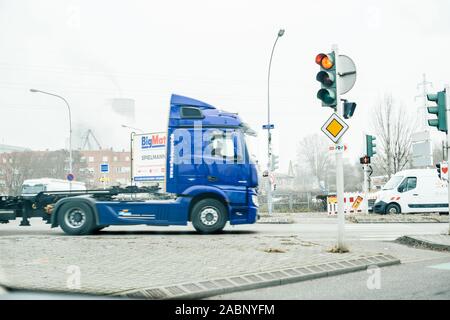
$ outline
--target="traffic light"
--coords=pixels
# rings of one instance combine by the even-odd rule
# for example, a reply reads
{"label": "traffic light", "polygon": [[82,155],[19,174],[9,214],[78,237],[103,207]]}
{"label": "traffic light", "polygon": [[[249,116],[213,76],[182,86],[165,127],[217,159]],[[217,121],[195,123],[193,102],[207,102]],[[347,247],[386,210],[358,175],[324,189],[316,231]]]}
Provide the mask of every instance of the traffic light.
{"label": "traffic light", "polygon": [[360,158],[360,164],[368,164],[372,163],[370,161],[370,157],[366,155]]}
{"label": "traffic light", "polygon": [[345,100],[344,103],[344,113],[343,115],[345,119],[348,119],[352,117],[356,108],[356,103],[352,102],[349,102]]}
{"label": "traffic light", "polygon": [[444,162],[437,163],[436,166],[438,174],[438,177],[442,180],[448,180],[448,165],[447,161],[442,161]]}
{"label": "traffic light", "polygon": [[335,59],[335,54],[333,51],[332,53],[326,54],[321,53],[316,56],[315,61],[320,67],[320,71],[316,74],[316,80],[321,83],[321,89],[317,93],[317,98],[322,101],[322,106],[335,108],[338,102],[337,100],[336,83],[337,78],[336,74]]}
{"label": "traffic light", "polygon": [[436,106],[427,107],[428,113],[437,115],[437,119],[429,119],[428,122],[429,126],[434,126],[440,131],[447,132],[446,106],[446,101],[445,95],[446,95],[445,91],[441,91],[435,94],[427,94],[428,101],[436,102]]}
{"label": "traffic light", "polygon": [[271,164],[271,171],[275,171],[276,170],[279,168],[279,157],[273,154],[272,153]]}
{"label": "traffic light", "polygon": [[370,135],[366,135],[366,155],[369,157],[371,157],[376,154],[376,153],[375,149],[376,145],[374,142],[376,139],[376,137]]}
{"label": "traffic light", "polygon": [[437,163],[436,166],[438,174],[439,179],[442,179],[441,167],[441,163]]}

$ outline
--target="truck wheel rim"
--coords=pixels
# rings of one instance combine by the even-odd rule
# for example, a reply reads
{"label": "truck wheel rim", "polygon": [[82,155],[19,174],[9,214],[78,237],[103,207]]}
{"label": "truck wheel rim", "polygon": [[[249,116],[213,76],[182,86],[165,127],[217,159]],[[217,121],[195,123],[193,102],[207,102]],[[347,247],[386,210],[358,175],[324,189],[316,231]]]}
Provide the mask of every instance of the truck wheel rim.
{"label": "truck wheel rim", "polygon": [[219,219],[219,214],[216,208],[210,207],[206,207],[208,208],[203,209],[200,214],[200,219],[203,224],[209,226],[211,226],[217,223]]}
{"label": "truck wheel rim", "polygon": [[83,226],[86,220],[86,215],[84,211],[79,208],[72,208],[65,216],[65,223],[72,228],[79,228]]}
{"label": "truck wheel rim", "polygon": [[389,213],[393,214],[397,213],[397,209],[395,207],[391,207],[393,208],[390,208]]}

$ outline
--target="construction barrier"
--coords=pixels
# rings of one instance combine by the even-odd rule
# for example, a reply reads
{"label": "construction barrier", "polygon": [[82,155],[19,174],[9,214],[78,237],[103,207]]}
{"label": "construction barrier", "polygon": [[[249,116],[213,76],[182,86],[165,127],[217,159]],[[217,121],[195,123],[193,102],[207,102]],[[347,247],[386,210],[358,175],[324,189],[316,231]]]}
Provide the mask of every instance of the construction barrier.
{"label": "construction barrier", "polygon": [[[364,198],[364,193],[354,192],[356,193],[344,193],[344,213],[348,214],[349,213],[359,213],[366,212],[367,202]],[[327,204],[328,214],[337,214],[337,196],[327,196]]]}

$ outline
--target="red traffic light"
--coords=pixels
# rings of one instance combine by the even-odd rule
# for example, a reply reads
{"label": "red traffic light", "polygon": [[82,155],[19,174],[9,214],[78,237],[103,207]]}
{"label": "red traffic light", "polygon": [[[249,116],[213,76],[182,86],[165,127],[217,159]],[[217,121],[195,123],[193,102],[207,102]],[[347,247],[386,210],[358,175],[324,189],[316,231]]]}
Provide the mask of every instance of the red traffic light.
{"label": "red traffic light", "polygon": [[321,53],[317,55],[315,59],[316,64],[321,65],[321,63],[322,59],[327,55],[325,54]]}
{"label": "red traffic light", "polygon": [[370,158],[371,157],[368,157],[367,155],[360,158],[360,164],[369,164],[371,163]]}
{"label": "red traffic light", "polygon": [[323,68],[329,70],[327,69],[331,69],[334,65],[334,61],[332,57],[332,56],[325,54],[321,53],[317,55],[315,59],[315,62]]}

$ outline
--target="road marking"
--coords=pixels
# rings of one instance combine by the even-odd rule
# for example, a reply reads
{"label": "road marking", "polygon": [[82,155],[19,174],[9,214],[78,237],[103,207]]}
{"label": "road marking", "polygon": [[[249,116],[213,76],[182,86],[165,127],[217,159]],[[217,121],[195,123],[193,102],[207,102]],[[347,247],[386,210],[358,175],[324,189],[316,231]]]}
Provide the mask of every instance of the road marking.
{"label": "road marking", "polygon": [[427,267],[437,269],[444,270],[450,270],[450,263],[443,263],[445,264],[441,264],[430,266]]}

